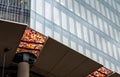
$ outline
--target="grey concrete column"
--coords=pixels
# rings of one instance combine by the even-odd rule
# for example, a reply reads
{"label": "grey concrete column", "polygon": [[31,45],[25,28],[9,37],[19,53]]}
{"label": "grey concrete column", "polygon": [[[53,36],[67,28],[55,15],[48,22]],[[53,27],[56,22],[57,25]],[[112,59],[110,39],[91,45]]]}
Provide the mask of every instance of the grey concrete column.
{"label": "grey concrete column", "polygon": [[34,63],[34,61],[35,63],[37,58],[34,54],[27,52],[23,52],[15,54],[13,61],[16,63],[18,63],[18,66],[17,77],[29,77],[30,75],[29,76],[30,69],[30,65]]}
{"label": "grey concrete column", "polygon": [[18,64],[18,68],[17,77],[29,77],[29,67],[30,67],[29,63],[25,62],[21,62],[19,63]]}

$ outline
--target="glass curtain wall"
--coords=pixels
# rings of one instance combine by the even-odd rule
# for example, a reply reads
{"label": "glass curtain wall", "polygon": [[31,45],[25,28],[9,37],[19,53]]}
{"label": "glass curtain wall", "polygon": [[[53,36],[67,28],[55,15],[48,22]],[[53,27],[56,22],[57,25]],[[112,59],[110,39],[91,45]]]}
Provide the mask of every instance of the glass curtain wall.
{"label": "glass curtain wall", "polygon": [[0,0],[0,19],[8,20],[22,23],[30,24],[30,0]]}
{"label": "glass curtain wall", "polygon": [[[120,6],[120,2],[119,0],[31,0],[31,22],[30,27],[47,36],[49,36],[64,44],[80,53],[85,55],[90,58],[102,64],[106,67],[114,71],[119,72],[120,72],[120,14],[119,10]],[[114,1],[114,5],[112,2]]]}

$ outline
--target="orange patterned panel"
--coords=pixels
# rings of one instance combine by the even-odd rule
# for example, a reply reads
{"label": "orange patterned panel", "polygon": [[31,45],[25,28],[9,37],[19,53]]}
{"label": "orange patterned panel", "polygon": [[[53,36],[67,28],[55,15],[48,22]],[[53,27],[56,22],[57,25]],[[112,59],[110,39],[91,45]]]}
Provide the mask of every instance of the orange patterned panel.
{"label": "orange patterned panel", "polygon": [[34,49],[38,50],[42,48],[44,46],[41,44],[37,44],[24,42],[20,42],[19,47],[23,48]]}
{"label": "orange patterned panel", "polygon": [[27,27],[22,37],[19,45],[17,49],[17,53],[24,52],[28,52],[32,53],[36,56],[38,57],[41,49],[43,48],[43,46],[47,39],[48,38],[43,35]]}
{"label": "orange patterned panel", "polygon": [[105,75],[97,71],[94,72],[90,74],[97,77],[105,77]]}
{"label": "orange patterned panel", "polygon": [[93,72],[87,76],[85,77],[106,77],[113,73],[112,71],[104,67],[102,67],[97,70]]}
{"label": "orange patterned panel", "polygon": [[24,52],[28,52],[33,53],[37,58],[39,55],[40,51],[34,50],[29,50],[22,48],[17,48],[17,53]]}
{"label": "orange patterned panel", "polygon": [[26,28],[26,29],[21,40],[26,41],[37,43],[44,43],[46,41],[46,37],[39,33],[29,28]]}
{"label": "orange patterned panel", "polygon": [[103,67],[99,68],[98,71],[101,71],[99,72],[103,73],[107,75],[112,74],[112,71],[107,69]]}

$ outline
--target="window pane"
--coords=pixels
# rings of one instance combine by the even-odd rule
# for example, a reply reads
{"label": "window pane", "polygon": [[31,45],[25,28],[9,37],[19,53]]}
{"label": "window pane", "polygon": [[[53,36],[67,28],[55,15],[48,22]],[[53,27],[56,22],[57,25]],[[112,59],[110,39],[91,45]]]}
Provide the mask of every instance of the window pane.
{"label": "window pane", "polygon": [[90,50],[86,49],[85,53],[86,51],[85,55],[90,58],[91,58],[91,54]]}
{"label": "window pane", "polygon": [[98,18],[99,26],[100,30],[103,31],[103,23],[101,18]]}
{"label": "window pane", "polygon": [[113,50],[114,58],[117,59],[118,59],[117,53],[117,49],[115,45],[113,45]]}
{"label": "window pane", "polygon": [[33,30],[35,26],[34,27],[35,21],[35,19],[31,18],[30,22],[31,20],[30,25],[30,26]]}
{"label": "window pane", "polygon": [[52,32],[51,29],[46,26],[45,27],[45,35],[48,36],[52,36]]}
{"label": "window pane", "polygon": [[31,0],[31,9],[35,11],[35,1],[33,0]]}
{"label": "window pane", "polygon": [[92,15],[90,11],[88,9],[87,12],[87,18],[89,23],[92,24]]}
{"label": "window pane", "polygon": [[104,31],[108,36],[109,34],[109,32],[107,22],[104,21]]}
{"label": "window pane", "polygon": [[90,3],[93,8],[95,8],[95,4],[94,0],[90,0]]}
{"label": "window pane", "polygon": [[81,24],[78,22],[76,22],[77,31],[77,35],[81,40],[82,38],[82,33]]}
{"label": "window pane", "polygon": [[36,30],[41,33],[43,33],[43,26],[40,22],[36,22]]}
{"label": "window pane", "polygon": [[62,28],[66,30],[67,30],[67,18],[66,14],[62,12]]}
{"label": "window pane", "polygon": [[59,18],[60,20],[59,15],[59,11],[55,6],[54,9],[54,23],[58,25],[60,25]]}
{"label": "window pane", "polygon": [[85,9],[82,5],[81,8],[81,17],[86,20]]}
{"label": "window pane", "polygon": [[71,49],[72,47],[75,51],[76,49],[76,43],[73,41],[71,41]]}
{"label": "window pane", "polygon": [[60,40],[60,34],[58,32],[54,31],[54,39],[58,40],[59,42]]}
{"label": "window pane", "polygon": [[116,7],[115,0],[112,0],[113,6],[115,9]]}
{"label": "window pane", "polygon": [[114,31],[116,41],[119,41],[118,35],[118,31],[115,29],[113,29]]}
{"label": "window pane", "polygon": [[67,0],[61,0],[61,4],[65,6],[65,1]]}
{"label": "window pane", "polygon": [[120,26],[119,23],[119,16],[115,15],[116,20],[116,24],[119,26]]}
{"label": "window pane", "polygon": [[73,18],[70,17],[69,19],[70,31],[71,33],[75,34],[75,30],[73,29],[75,29],[74,22]]}
{"label": "window pane", "polygon": [[104,60],[102,56],[98,56],[99,58],[99,62],[102,64],[104,64]]}
{"label": "window pane", "polygon": [[68,0],[68,9],[72,11],[73,11],[73,4],[72,0]]}
{"label": "window pane", "polygon": [[100,2],[99,4],[98,0],[95,0],[96,4],[96,8],[100,13]]}
{"label": "window pane", "polygon": [[108,18],[110,19],[109,9],[107,7],[106,9],[106,13]]}
{"label": "window pane", "polygon": [[89,30],[90,35],[90,39],[91,45],[95,46],[94,34],[93,31]]}
{"label": "window pane", "polygon": [[67,37],[63,36],[63,43],[68,46],[68,38]]}
{"label": "window pane", "polygon": [[109,25],[110,35],[113,39],[114,38],[113,31],[113,27],[112,29],[111,25]]}
{"label": "window pane", "polygon": [[102,40],[102,44],[103,50],[106,54],[107,52],[106,41],[103,37]]}
{"label": "window pane", "polygon": [[89,42],[88,37],[88,31],[86,27],[84,26],[83,26],[84,38],[85,41],[88,42]]}
{"label": "window pane", "polygon": [[80,45],[78,45],[78,52],[83,54],[83,47]]}
{"label": "window pane", "polygon": [[114,23],[115,22],[114,15],[114,13],[113,12],[109,12],[111,13],[111,19]]}
{"label": "window pane", "polygon": [[119,46],[118,49],[119,52],[117,54],[119,55],[119,60],[120,58],[120,53],[119,49],[120,50]]}
{"label": "window pane", "polygon": [[116,3],[117,9],[120,13],[120,7],[119,3]]}
{"label": "window pane", "polygon": [[76,15],[80,16],[79,10],[79,6],[78,2],[77,2],[74,0],[74,4],[75,14],[78,14]]}
{"label": "window pane", "polygon": [[45,18],[48,18],[46,19],[51,20],[51,5],[47,2],[45,2]]}
{"label": "window pane", "polygon": [[43,9],[42,5],[42,3],[43,5],[42,0],[36,0],[36,12],[41,15],[42,15],[42,7]]}
{"label": "window pane", "polygon": [[93,15],[93,19],[94,23],[93,25],[97,28],[98,27],[97,18],[95,14],[91,14]]}
{"label": "window pane", "polygon": [[103,4],[99,4],[101,5],[101,12],[105,17],[105,12],[104,5]]}
{"label": "window pane", "polygon": [[107,42],[108,50],[110,56],[114,56],[113,55],[111,44],[110,42]]}
{"label": "window pane", "polygon": [[101,43],[100,38],[96,33],[96,38],[97,48],[101,50]]}
{"label": "window pane", "polygon": [[92,59],[96,61],[97,61],[97,55],[94,53],[92,53]]}

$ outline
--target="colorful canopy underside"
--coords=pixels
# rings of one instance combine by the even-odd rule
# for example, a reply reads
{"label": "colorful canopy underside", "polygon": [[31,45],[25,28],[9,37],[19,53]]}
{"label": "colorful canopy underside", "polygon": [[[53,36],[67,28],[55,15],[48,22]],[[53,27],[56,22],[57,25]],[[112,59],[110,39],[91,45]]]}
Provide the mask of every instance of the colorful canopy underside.
{"label": "colorful canopy underside", "polygon": [[102,67],[97,70],[93,72],[87,76],[85,77],[106,77],[110,76],[113,72],[110,70],[104,67]]}
{"label": "colorful canopy underside", "polygon": [[28,52],[33,53],[37,58],[39,56],[40,52],[40,51],[43,47],[43,46],[47,39],[47,37],[31,29],[27,27],[26,27],[25,31],[22,37],[19,45],[17,49],[17,53],[24,52]]}

